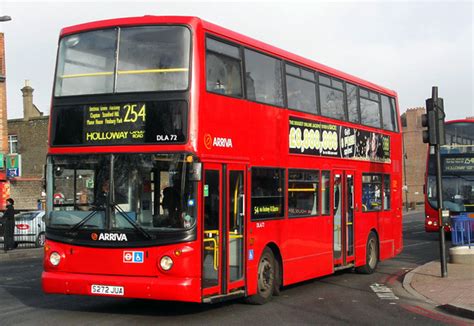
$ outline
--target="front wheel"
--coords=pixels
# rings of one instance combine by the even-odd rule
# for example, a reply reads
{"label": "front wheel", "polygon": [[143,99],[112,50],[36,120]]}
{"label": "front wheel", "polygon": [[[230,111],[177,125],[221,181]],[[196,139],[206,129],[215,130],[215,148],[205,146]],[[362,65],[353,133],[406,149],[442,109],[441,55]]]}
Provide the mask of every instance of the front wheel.
{"label": "front wheel", "polygon": [[45,242],[45,234],[46,233],[42,232],[37,236],[36,242],[35,240],[35,245],[38,249],[38,247],[43,247]]}
{"label": "front wheel", "polygon": [[366,261],[365,265],[356,268],[356,272],[364,274],[372,274],[376,269],[378,262],[379,253],[379,249],[377,237],[373,231],[369,235],[366,247]]}
{"label": "front wheel", "polygon": [[257,294],[256,294],[246,299],[248,303],[261,305],[271,300],[274,291],[276,279],[276,267],[275,260],[274,256],[272,252],[269,248],[265,248],[260,259],[258,269],[258,277]]}

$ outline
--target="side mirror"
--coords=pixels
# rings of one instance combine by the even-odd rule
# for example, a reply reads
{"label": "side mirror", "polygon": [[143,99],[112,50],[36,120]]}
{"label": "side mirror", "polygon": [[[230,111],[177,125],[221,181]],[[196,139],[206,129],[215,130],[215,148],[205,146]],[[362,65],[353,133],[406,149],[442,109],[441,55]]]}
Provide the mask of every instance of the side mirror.
{"label": "side mirror", "polygon": [[190,181],[201,181],[202,177],[202,163],[196,162],[194,163],[192,163],[191,171],[189,172],[190,176],[189,174]]}

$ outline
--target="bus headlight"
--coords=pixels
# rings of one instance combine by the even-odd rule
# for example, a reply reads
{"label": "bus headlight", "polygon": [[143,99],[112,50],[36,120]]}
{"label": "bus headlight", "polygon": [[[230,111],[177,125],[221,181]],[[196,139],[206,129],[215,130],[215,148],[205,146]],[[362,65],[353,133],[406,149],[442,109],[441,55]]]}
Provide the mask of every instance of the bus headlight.
{"label": "bus headlight", "polygon": [[167,256],[163,256],[160,261],[160,267],[165,271],[167,271],[171,269],[173,265],[173,261],[171,257]]}
{"label": "bus headlight", "polygon": [[54,266],[60,265],[59,264],[61,260],[61,257],[59,253],[57,252],[52,252],[49,258],[50,263]]}

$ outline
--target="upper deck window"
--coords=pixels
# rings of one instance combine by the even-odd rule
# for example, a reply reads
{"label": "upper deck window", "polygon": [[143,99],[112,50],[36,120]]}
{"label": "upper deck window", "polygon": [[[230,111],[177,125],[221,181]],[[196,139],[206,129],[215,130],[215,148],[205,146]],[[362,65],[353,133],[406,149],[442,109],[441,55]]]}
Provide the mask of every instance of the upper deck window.
{"label": "upper deck window", "polygon": [[362,124],[365,125],[378,128],[381,128],[380,102],[378,94],[361,88],[360,91],[360,98],[361,120]]}
{"label": "upper deck window", "polygon": [[383,128],[387,130],[393,131],[397,131],[397,120],[396,109],[394,105],[394,101],[391,101],[391,99],[384,95],[381,95],[382,103],[381,101],[382,107],[382,114]]}
{"label": "upper deck window", "polygon": [[321,106],[321,114],[324,116],[341,120],[345,120],[344,97],[344,90],[342,81],[332,78],[328,76],[320,75],[319,80],[320,86],[319,86]]}
{"label": "upper deck window", "polygon": [[283,93],[282,82],[281,61],[274,58],[251,50],[245,49],[246,85],[247,99],[278,106],[283,106]]}
{"label": "upper deck window", "polygon": [[206,57],[206,83],[208,91],[221,94],[238,97],[242,97],[242,69],[240,52],[239,48],[207,37],[206,42],[207,46]]}
{"label": "upper deck window", "polygon": [[190,31],[182,26],[146,26],[92,31],[67,36],[62,39],[59,45],[59,55],[56,75],[55,96],[66,96],[109,93],[184,90],[188,89],[190,54]]}
{"label": "upper deck window", "polygon": [[317,106],[316,89],[315,76],[314,72],[298,67],[287,64],[285,65],[286,75],[286,83],[288,103],[289,108],[311,113],[317,114]]}

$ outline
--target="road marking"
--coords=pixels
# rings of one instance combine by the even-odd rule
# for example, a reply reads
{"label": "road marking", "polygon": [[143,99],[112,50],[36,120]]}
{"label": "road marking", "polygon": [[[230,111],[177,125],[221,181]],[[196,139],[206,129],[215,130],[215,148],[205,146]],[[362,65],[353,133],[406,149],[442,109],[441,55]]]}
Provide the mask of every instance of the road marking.
{"label": "road marking", "polygon": [[376,294],[380,299],[387,300],[397,300],[400,299],[396,296],[394,294],[391,289],[387,287],[383,284],[373,283],[375,284],[370,285],[370,287]]}
{"label": "road marking", "polygon": [[14,288],[27,289],[31,289],[32,287],[27,286],[23,286],[9,285],[0,285],[0,288]]}
{"label": "road marking", "polygon": [[426,244],[430,244],[433,242],[428,241],[427,242],[413,243],[415,244],[404,245],[404,248],[415,246],[426,245]]}

